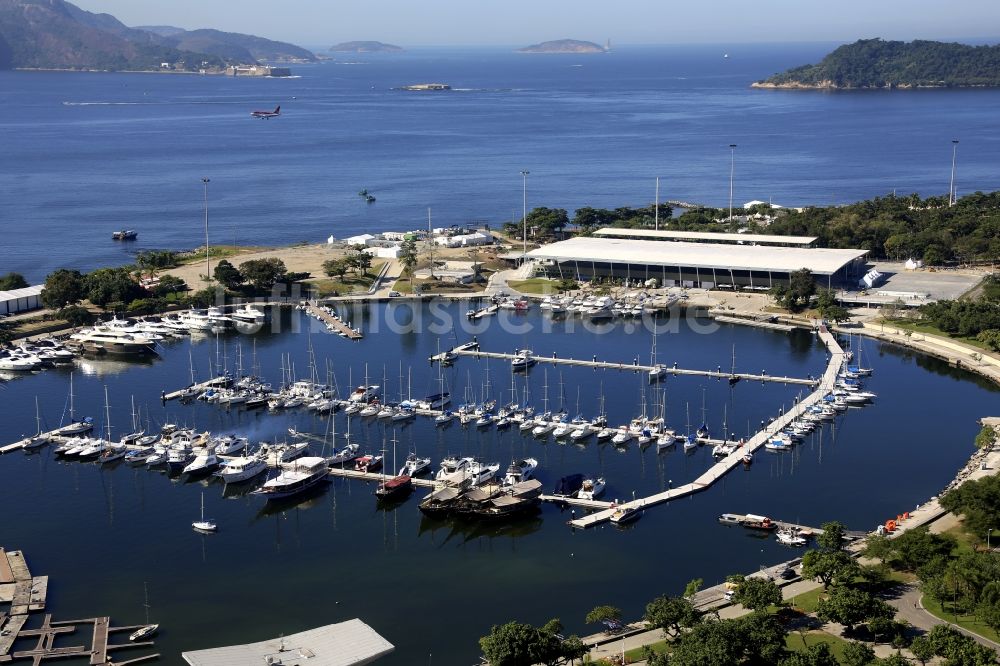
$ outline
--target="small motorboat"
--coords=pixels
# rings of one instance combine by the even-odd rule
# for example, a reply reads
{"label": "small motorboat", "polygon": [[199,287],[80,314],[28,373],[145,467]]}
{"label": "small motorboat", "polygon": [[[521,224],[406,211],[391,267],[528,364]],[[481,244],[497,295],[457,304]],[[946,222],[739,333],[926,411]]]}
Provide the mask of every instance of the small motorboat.
{"label": "small motorboat", "polygon": [[621,505],[616,505],[610,519],[612,523],[617,525],[626,524],[639,518],[641,514],[638,509]]}
{"label": "small motorboat", "polygon": [[593,500],[600,496],[604,491],[606,487],[606,480],[602,477],[598,477],[593,479],[585,479],[580,489],[577,493],[577,498],[584,500]]}

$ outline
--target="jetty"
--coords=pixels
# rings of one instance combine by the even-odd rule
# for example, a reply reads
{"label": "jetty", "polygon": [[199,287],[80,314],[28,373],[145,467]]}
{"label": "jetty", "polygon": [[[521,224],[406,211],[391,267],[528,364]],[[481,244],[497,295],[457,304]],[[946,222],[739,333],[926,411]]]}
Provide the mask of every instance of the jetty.
{"label": "jetty", "polygon": [[[743,457],[748,452],[752,453],[763,447],[775,432],[779,432],[834,389],[837,375],[845,360],[845,353],[832,333],[825,327],[821,327],[817,332],[831,354],[827,368],[816,389],[786,412],[779,416],[764,429],[758,432],[735,451],[717,462],[692,482],[646,497],[623,503],[620,506],[642,510],[708,489],[733,469],[743,464]],[[569,525],[578,528],[587,528],[608,521],[614,513],[614,509],[608,508],[569,521]]]}
{"label": "jetty", "polygon": [[[633,363],[600,361],[596,359],[588,360],[561,358],[554,354],[550,356],[531,355],[536,362],[558,365],[584,367],[602,369],[650,373],[656,371],[664,375],[687,376],[700,376],[737,381],[743,380],[803,385],[813,387],[818,385],[821,381],[811,378],[805,378],[769,375],[763,372],[759,374],[704,370],[687,369],[662,365],[652,366]],[[455,348],[449,353],[459,356],[505,360],[509,362],[523,357],[514,354]]]}
{"label": "jetty", "polygon": [[[7,551],[0,547],[0,603],[11,603],[9,613],[0,612],[0,664],[21,660],[30,660],[36,666],[46,659],[69,658],[89,659],[91,666],[104,666],[112,662],[108,653],[121,649],[153,646],[153,641],[143,641],[115,643],[110,640],[112,635],[130,633],[146,625],[114,627],[109,617],[53,622],[51,614],[45,614],[42,625],[34,629],[24,629],[29,613],[45,610],[48,581],[48,576],[32,576],[21,550]],[[92,624],[91,647],[77,645],[55,647],[56,640],[62,635],[75,635],[79,625]],[[158,653],[113,662],[119,666],[157,659]],[[15,641],[36,638],[36,645],[31,649],[12,651]]]}
{"label": "jetty", "polygon": [[[386,472],[364,472],[344,467],[330,467],[328,475],[337,477],[348,478],[381,483],[390,480],[397,475]],[[435,488],[440,484],[431,479],[411,477],[412,484],[416,487]]]}
{"label": "jetty", "polygon": [[232,380],[227,376],[219,376],[214,378],[198,383],[189,386],[172,392],[162,394],[160,400],[167,401],[179,398],[187,391],[192,389],[197,392],[201,392],[211,388],[227,386]]}
{"label": "jetty", "polygon": [[350,327],[338,317],[332,315],[317,306],[312,304],[308,304],[304,308],[310,315],[322,321],[339,334],[352,340],[359,340],[363,338],[363,334],[356,330]]}

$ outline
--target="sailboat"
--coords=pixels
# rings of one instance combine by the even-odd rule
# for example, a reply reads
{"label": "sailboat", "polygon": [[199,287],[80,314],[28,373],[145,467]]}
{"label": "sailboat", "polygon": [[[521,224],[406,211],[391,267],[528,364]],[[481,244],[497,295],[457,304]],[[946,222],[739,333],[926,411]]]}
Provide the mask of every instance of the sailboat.
{"label": "sailboat", "polygon": [[[381,501],[404,497],[414,490],[410,475],[403,474],[387,479],[387,475],[383,473],[381,482],[375,492],[377,498]],[[394,431],[393,444],[393,468],[396,468],[396,451],[397,439]],[[385,453],[383,440],[383,455]]]}
{"label": "sailboat", "polygon": [[73,373],[71,371],[69,385],[69,412],[70,422],[57,430],[55,434],[63,436],[76,435],[91,431],[94,427],[92,417],[87,417],[80,421],[75,420],[74,415]]}
{"label": "sailboat", "polygon": [[149,617],[148,588],[144,581],[144,588],[145,604],[144,602],[146,624],[129,635],[129,640],[133,642],[149,637],[155,634],[159,628],[159,624],[151,624]]}
{"label": "sailboat", "polygon": [[686,436],[683,447],[685,452],[691,451],[697,448],[698,444],[695,436],[691,434],[690,429],[689,403],[686,403]]}
{"label": "sailboat", "polygon": [[200,532],[212,533],[217,531],[217,524],[212,520],[206,520],[204,508],[204,491],[201,494],[201,517],[199,521],[194,521],[192,524],[193,529]]}
{"label": "sailboat", "polygon": [[22,448],[27,451],[35,450],[46,444],[49,440],[42,435],[41,422],[37,394],[35,398],[36,414],[36,434],[33,436],[25,440]]}
{"label": "sailboat", "polygon": [[696,432],[697,439],[707,439],[710,433],[707,425],[705,395],[706,389],[703,387],[702,414],[702,424]]}

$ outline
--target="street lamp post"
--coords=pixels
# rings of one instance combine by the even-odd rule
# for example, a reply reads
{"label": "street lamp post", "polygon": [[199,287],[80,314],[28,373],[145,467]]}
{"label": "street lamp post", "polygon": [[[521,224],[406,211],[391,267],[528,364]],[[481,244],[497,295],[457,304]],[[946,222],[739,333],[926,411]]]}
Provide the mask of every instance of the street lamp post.
{"label": "street lamp post", "polygon": [[738,144],[730,144],[729,146],[731,150],[731,163],[730,180],[729,203],[729,222],[732,223],[733,209],[734,176],[734,171],[735,149]]}
{"label": "street lamp post", "polygon": [[530,172],[526,170],[519,171],[522,176],[522,212],[523,234],[523,248],[522,263],[526,261],[527,230],[526,211],[526,179]]}
{"label": "street lamp post", "polygon": [[954,205],[956,197],[955,194],[955,175],[957,151],[957,146],[960,140],[954,139],[952,140],[953,150],[949,195],[949,206]]}
{"label": "street lamp post", "polygon": [[205,231],[206,253],[206,278],[209,283],[212,281],[212,277],[210,267],[210,251],[209,242],[208,219],[208,186],[210,179],[204,176],[202,180],[204,187],[204,223]]}

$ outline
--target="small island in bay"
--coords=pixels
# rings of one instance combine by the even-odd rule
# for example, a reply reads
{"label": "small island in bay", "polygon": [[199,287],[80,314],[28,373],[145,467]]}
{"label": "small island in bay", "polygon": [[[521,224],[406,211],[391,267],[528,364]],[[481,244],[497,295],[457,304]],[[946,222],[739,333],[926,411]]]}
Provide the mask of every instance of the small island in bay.
{"label": "small island in bay", "polygon": [[560,40],[548,41],[528,46],[517,50],[520,53],[563,53],[578,54],[603,53],[609,50],[607,47],[603,47],[593,42],[568,39],[562,39]]}
{"label": "small island in bay", "polygon": [[867,39],[839,47],[816,64],[797,67],[751,85],[757,88],[808,89],[876,89],[950,87],[1000,87],[1000,46],[972,46],[961,44],[918,40],[908,42]]}
{"label": "small island in bay", "polygon": [[377,41],[349,41],[336,44],[328,49],[332,52],[371,53],[403,52],[405,50],[398,46]]}

